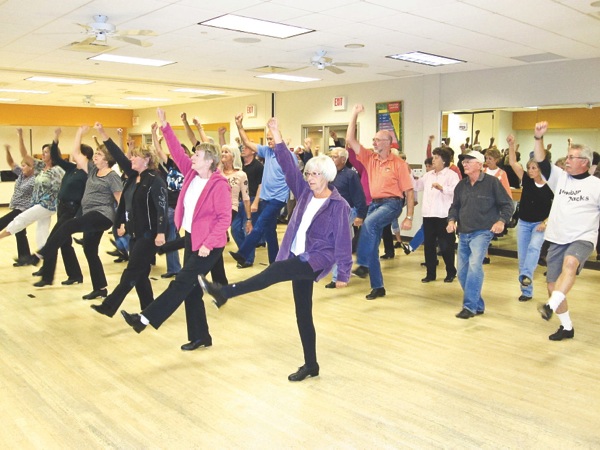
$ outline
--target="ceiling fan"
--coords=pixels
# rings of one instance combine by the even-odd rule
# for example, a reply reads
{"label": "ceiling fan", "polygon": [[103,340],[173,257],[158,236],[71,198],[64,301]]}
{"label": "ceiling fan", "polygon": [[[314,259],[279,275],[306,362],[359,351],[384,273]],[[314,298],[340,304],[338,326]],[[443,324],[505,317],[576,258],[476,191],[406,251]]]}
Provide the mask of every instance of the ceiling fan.
{"label": "ceiling fan", "polygon": [[91,45],[108,46],[107,38],[116,39],[135,45],[144,47],[148,47],[152,45],[150,42],[144,41],[130,36],[154,36],[157,34],[150,30],[117,30],[115,25],[108,22],[108,16],[100,14],[93,16],[93,22],[88,24],[77,24],[85,29],[86,34],[91,36],[77,45]]}
{"label": "ceiling fan", "polygon": [[363,63],[338,62],[334,62],[332,58],[326,56],[327,52],[324,50],[319,50],[312,56],[310,61],[311,65],[315,67],[319,70],[327,70],[333,73],[337,74],[341,74],[345,72],[344,70],[340,69],[340,67],[368,67],[368,65]]}

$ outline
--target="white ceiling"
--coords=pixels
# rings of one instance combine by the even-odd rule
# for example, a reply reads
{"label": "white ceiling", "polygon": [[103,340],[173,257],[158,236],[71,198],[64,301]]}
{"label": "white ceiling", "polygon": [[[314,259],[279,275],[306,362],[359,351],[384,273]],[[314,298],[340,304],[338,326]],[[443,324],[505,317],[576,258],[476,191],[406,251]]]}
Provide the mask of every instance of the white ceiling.
{"label": "white ceiling", "polygon": [[[600,7],[592,7],[590,0],[225,0],[0,0],[0,88],[51,90],[47,95],[0,93],[1,98],[18,98],[17,104],[83,106],[85,95],[91,95],[94,102],[124,104],[131,109],[153,107],[153,103],[123,100],[128,94],[168,98],[164,105],[201,101],[192,94],[179,94],[169,91],[175,87],[224,88],[226,97],[365,82],[376,82],[400,77],[468,71],[533,64],[515,58],[543,55],[546,60],[574,60],[600,57]],[[171,60],[177,63],[160,68],[88,61],[95,53],[68,50],[64,47],[87,38],[78,23],[89,24],[95,14],[105,14],[118,30],[151,29],[157,35],[139,38],[152,43],[151,47],[142,47],[109,38],[113,54]],[[315,32],[288,39],[277,39],[200,26],[196,23],[228,13],[310,28]],[[467,63],[435,68],[388,59],[387,54],[420,51],[461,59]],[[293,83],[254,78],[261,73],[252,70],[264,66],[288,67],[294,74],[322,78],[314,83]],[[345,73],[339,75],[310,66],[311,55],[322,49],[336,62],[365,63],[368,67],[344,67]],[[23,81],[32,74],[90,78],[97,82],[84,86],[63,86]],[[237,38],[259,37],[259,43],[238,43]],[[364,48],[348,49],[346,44],[364,44]]]}

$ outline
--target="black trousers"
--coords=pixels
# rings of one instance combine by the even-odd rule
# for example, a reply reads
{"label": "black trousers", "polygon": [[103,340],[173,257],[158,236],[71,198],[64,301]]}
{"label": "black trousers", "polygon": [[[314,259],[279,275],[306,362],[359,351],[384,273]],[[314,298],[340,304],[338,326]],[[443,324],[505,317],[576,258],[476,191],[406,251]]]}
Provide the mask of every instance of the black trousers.
{"label": "black trousers", "polygon": [[[71,239],[72,234],[79,232],[83,232],[83,245],[84,253],[88,262],[89,270],[93,286],[93,290],[99,290],[107,287],[107,282],[103,266],[98,254],[99,243],[105,230],[108,230],[112,225],[112,221],[107,217],[96,211],[91,211],[80,217],[70,219],[63,223],[59,229],[49,238],[43,248],[38,253],[45,259],[44,264],[49,264],[56,267],[56,262],[58,249],[62,247],[66,241]],[[52,282],[54,277],[54,272],[45,274],[47,281]]]}
{"label": "black trousers", "polygon": [[384,247],[384,254],[391,257],[395,256],[394,243],[395,237],[391,230],[391,223],[385,226],[382,231],[382,239]]}
{"label": "black trousers", "polygon": [[[62,257],[66,273],[69,279],[82,279],[83,275],[74,249],[72,245],[72,238],[69,236],[60,247]],[[50,233],[48,239],[60,229],[65,222],[75,217],[80,206],[78,203],[70,203],[59,202],[57,206],[57,221]],[[42,279],[50,282],[53,280],[56,268],[57,258],[44,259],[42,269]]]}
{"label": "black trousers", "polygon": [[[27,233],[26,228],[15,234],[17,245],[17,257],[20,258],[30,256],[30,249],[27,237]],[[17,209],[13,209],[2,217],[0,219],[0,230],[2,230],[8,226],[8,224],[14,220],[14,218],[21,214],[24,211]]]}
{"label": "black trousers", "polygon": [[314,366],[317,362],[316,351],[316,333],[312,313],[313,292],[314,282],[320,272],[315,272],[307,262],[301,261],[299,257],[294,257],[284,261],[277,261],[270,264],[264,271],[241,282],[228,285],[223,287],[223,292],[226,297],[230,298],[261,290],[279,282],[292,281],[292,286],[295,308],[297,324],[303,349],[305,364]]}
{"label": "black trousers", "polygon": [[156,253],[155,238],[154,234],[147,237],[137,238],[131,238],[129,245],[129,258],[127,266],[121,276],[119,284],[115,288],[103,301],[103,305],[113,314],[118,310],[128,293],[135,287],[140,303],[142,310],[150,305],[153,300],[153,292],[149,276],[151,269],[151,263]]}
{"label": "black trousers", "polygon": [[200,257],[197,252],[191,250],[191,235],[186,232],[185,238],[184,264],[181,270],[165,291],[160,295],[147,307],[142,310],[141,314],[148,319],[152,326],[157,329],[175,312],[182,302],[185,302],[187,329],[189,342],[210,337],[203,297],[203,292],[198,283],[198,274],[206,275],[212,268],[217,260],[223,254],[223,248],[215,248],[205,257]]}
{"label": "black trousers", "polygon": [[455,265],[454,259],[455,237],[455,233],[448,233],[446,230],[447,222],[447,218],[428,217],[424,217],[423,221],[425,260],[427,271],[427,278],[436,279],[437,255],[437,246],[439,245],[442,256],[445,263],[447,276],[456,276],[457,271]]}

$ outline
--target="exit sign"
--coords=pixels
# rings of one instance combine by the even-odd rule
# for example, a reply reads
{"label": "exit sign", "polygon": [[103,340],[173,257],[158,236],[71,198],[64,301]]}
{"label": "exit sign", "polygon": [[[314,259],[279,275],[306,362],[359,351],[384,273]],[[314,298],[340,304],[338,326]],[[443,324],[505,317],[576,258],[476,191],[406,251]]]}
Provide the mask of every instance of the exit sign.
{"label": "exit sign", "polygon": [[347,108],[347,104],[346,97],[344,96],[340,96],[338,97],[334,97],[333,100],[332,107],[333,111],[345,111]]}

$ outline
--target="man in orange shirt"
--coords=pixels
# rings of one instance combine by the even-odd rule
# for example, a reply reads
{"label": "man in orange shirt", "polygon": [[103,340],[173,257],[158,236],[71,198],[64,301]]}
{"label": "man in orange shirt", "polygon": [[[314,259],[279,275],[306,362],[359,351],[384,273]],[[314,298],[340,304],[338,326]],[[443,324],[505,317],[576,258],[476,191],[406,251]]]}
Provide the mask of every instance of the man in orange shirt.
{"label": "man in orange shirt", "polygon": [[361,229],[357,250],[357,260],[358,268],[352,273],[364,279],[369,274],[372,291],[365,297],[369,300],[385,296],[386,292],[384,287],[379,256],[379,249],[383,228],[399,216],[405,203],[407,207],[407,215],[402,224],[402,230],[411,230],[414,207],[414,194],[411,174],[408,164],[401,158],[391,153],[392,136],[388,131],[382,130],[378,131],[373,140],[373,150],[365,149],[356,139],[356,126],[358,114],[364,111],[363,105],[358,104],[354,106],[351,120],[347,130],[346,141],[348,147],[356,153],[357,158],[364,166],[368,176],[370,191],[372,202],[369,207],[367,215]]}

